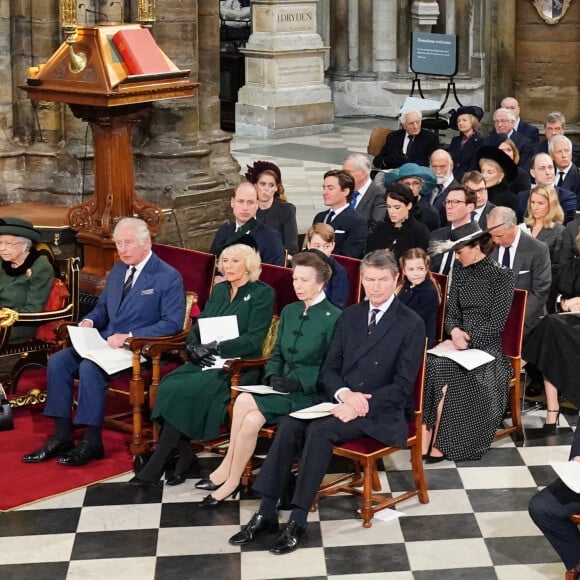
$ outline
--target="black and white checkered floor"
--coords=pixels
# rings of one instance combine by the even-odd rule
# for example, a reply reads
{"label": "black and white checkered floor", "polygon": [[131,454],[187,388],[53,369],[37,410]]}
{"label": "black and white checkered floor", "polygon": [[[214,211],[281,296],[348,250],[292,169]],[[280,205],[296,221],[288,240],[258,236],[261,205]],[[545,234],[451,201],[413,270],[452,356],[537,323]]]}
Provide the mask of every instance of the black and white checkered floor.
{"label": "black and white checkered floor", "polygon": [[[258,500],[228,500],[216,510],[200,510],[197,505],[206,493],[194,489],[192,479],[180,486],[146,491],[124,485],[130,474],[111,482],[95,485],[0,515],[0,579],[5,580],[36,580],[137,579],[141,580],[319,578],[417,580],[440,579],[506,580],[561,579],[565,568],[527,515],[528,500],[537,490],[555,478],[548,461],[567,459],[575,417],[564,417],[557,435],[543,437],[537,428],[542,424],[542,412],[525,416],[526,440],[516,446],[510,438],[497,442],[480,462],[444,463],[426,467],[430,501],[426,506],[413,499],[398,505],[402,517],[388,521],[374,520],[371,529],[363,529],[355,514],[359,501],[346,495],[322,499],[318,512],[309,515],[310,537],[301,549],[290,555],[276,556],[266,551],[274,538],[263,537],[255,546],[244,548],[230,546],[227,540],[251,517]],[[385,463],[386,472],[381,475],[384,493],[397,494],[411,485],[408,453],[401,452]],[[214,456],[202,457],[202,469],[210,471],[219,459]],[[287,512],[281,512],[281,522],[287,517]]]}

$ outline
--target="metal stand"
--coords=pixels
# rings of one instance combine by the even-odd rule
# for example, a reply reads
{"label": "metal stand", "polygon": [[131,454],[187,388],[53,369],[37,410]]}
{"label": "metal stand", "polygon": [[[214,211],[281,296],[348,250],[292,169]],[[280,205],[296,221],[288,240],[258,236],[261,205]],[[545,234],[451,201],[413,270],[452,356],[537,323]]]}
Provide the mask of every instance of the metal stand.
{"label": "metal stand", "polygon": [[[445,97],[443,101],[440,106],[440,111],[448,101],[451,91],[455,100],[459,106],[463,106],[458,97],[455,84],[454,77],[450,77],[448,81],[447,86]],[[416,72],[412,82],[412,86],[410,96],[413,97],[416,87],[422,99],[426,98],[423,94],[421,84],[421,80]]]}

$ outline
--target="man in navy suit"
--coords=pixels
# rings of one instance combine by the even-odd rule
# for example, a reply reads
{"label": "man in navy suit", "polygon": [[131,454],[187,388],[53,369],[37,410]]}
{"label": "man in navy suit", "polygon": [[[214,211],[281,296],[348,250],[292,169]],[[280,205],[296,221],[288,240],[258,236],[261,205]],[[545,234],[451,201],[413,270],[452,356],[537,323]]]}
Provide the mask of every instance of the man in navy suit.
{"label": "man in navy suit", "polygon": [[326,223],[332,226],[335,232],[335,246],[334,253],[340,255],[359,259],[362,258],[367,237],[368,230],[366,221],[361,217],[350,206],[350,202],[355,186],[354,180],[349,172],[342,170],[330,170],[324,174],[323,189],[324,204],[330,209],[319,213],[313,218],[313,224],[320,223]]}
{"label": "man in navy suit", "polygon": [[[580,578],[580,531],[577,525],[570,520],[570,516],[580,513],[580,494],[568,488],[559,477],[558,479],[536,494],[531,498],[529,506],[529,513],[533,521],[540,529],[561,558],[568,570],[574,570],[576,574],[573,578]],[[576,427],[569,460],[580,462],[580,427]]]}
{"label": "man in navy suit", "polygon": [[528,138],[533,144],[537,144],[539,141],[539,130],[534,126],[520,119],[520,109],[518,101],[512,97],[505,97],[501,102],[501,107],[509,110],[513,112],[516,118],[514,129],[516,132],[521,134]]}
{"label": "man in navy suit", "polygon": [[488,194],[486,184],[483,175],[478,171],[469,171],[464,174],[462,180],[462,185],[469,191],[476,194],[475,210],[474,210],[473,221],[478,223],[479,227],[483,230],[487,229],[487,217],[492,209],[497,206],[488,201]]}
{"label": "man in navy suit", "polygon": [[[93,310],[79,323],[79,327],[96,328],[111,348],[123,348],[124,341],[130,337],[153,337],[174,334],[183,328],[185,313],[185,295],[182,277],[177,271],[154,255],[151,250],[151,238],[146,222],[136,218],[123,218],[115,227],[113,236],[120,259],[110,271],[105,288]],[[47,376],[47,398],[44,414],[55,419],[55,434],[40,448],[24,456],[23,461],[30,463],[42,462],[60,455],[59,464],[71,466],[81,466],[104,455],[101,432],[107,388],[110,377],[100,366],[82,357],[71,347],[56,353],[49,358]],[[79,380],[78,404],[74,424],[87,426],[79,445],[74,446],[71,413],[73,402],[73,383],[76,376]]]}
{"label": "man in navy suit", "polygon": [[413,162],[419,165],[428,166],[429,158],[433,151],[439,147],[439,140],[438,136],[422,128],[422,113],[417,110],[409,110],[401,113],[400,118],[401,129],[389,133],[382,149],[372,162],[376,169],[390,169],[397,168],[406,163]]}
{"label": "man in navy suit", "polygon": [[361,264],[362,283],[368,300],[347,308],[339,318],[327,356],[319,376],[319,389],[333,402],[338,403],[326,417],[309,421],[286,416],[281,421],[275,438],[253,487],[262,497],[259,510],[242,530],[229,539],[231,544],[242,545],[251,542],[257,534],[278,530],[277,502],[289,479],[293,463],[298,456],[300,466],[292,501],[293,508],[288,521],[270,551],[278,555],[294,551],[307,535],[307,515],[331,460],[334,445],[365,436],[374,438],[386,445],[403,446],[408,436],[405,408],[412,396],[414,383],[422,361],[425,344],[425,326],[419,316],[401,303],[394,293],[399,275],[397,262],[391,252],[379,250],[366,255]]}
{"label": "man in navy suit", "polygon": [[[544,123],[545,139],[536,146],[536,152],[549,153],[548,149],[548,145],[551,139],[557,135],[565,135],[565,117],[561,112],[555,111],[547,115]],[[572,142],[572,161],[576,166],[580,166],[580,145]]]}
{"label": "man in navy suit", "polygon": [[532,141],[524,134],[515,130],[516,120],[516,116],[512,110],[504,108],[499,108],[493,113],[494,129],[485,140],[484,145],[498,146],[505,139],[504,135],[511,139],[517,145],[520,155],[520,161],[519,166],[525,169],[529,169],[534,151],[534,147]]}
{"label": "man in navy suit", "polygon": [[555,185],[576,193],[577,198],[577,204],[575,209],[580,209],[580,171],[576,165],[572,162],[573,145],[570,139],[564,135],[556,135],[550,141],[548,145],[548,151],[554,163],[555,175]]}
{"label": "man in navy suit", "polygon": [[[235,221],[222,226],[217,230],[209,252],[218,256],[225,246],[231,245],[244,235],[248,234],[255,240],[262,262],[280,266],[284,266],[285,260],[285,252],[280,234],[276,229],[265,224],[256,219],[258,208],[258,196],[254,185],[248,182],[239,184],[234,192],[230,201]],[[218,276],[216,282],[223,281]]]}

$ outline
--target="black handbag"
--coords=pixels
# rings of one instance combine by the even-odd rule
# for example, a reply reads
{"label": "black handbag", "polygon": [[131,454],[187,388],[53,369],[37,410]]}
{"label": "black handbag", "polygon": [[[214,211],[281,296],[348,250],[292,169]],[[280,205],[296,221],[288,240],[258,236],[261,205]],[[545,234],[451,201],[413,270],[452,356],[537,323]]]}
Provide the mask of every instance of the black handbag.
{"label": "black handbag", "polygon": [[5,391],[2,385],[0,385],[0,431],[5,431],[14,429],[14,424],[13,417],[12,408],[8,400],[7,400]]}

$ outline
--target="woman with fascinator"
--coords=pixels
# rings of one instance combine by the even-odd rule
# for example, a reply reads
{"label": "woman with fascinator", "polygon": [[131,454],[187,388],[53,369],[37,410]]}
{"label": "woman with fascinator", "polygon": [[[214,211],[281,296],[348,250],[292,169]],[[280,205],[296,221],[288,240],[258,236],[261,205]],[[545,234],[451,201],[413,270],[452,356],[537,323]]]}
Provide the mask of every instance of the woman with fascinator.
{"label": "woman with fascinator", "polygon": [[251,166],[247,166],[246,179],[255,186],[258,194],[258,202],[259,208],[256,215],[258,220],[280,232],[284,247],[291,256],[298,251],[298,239],[296,215],[296,209],[294,205],[288,202],[282,181],[280,168],[276,164],[266,161],[257,161]]}
{"label": "woman with fascinator", "polygon": [[445,331],[449,337],[442,345],[454,350],[479,349],[491,354],[495,359],[472,370],[468,370],[451,359],[429,354],[427,360],[424,394],[423,429],[423,451],[427,463],[436,463],[447,459],[455,461],[480,459],[490,446],[507,405],[512,368],[508,359],[502,352],[500,335],[504,327],[512,301],[515,282],[512,272],[489,257],[494,245],[488,231],[481,231],[476,222],[470,222],[451,231],[450,240],[436,243],[430,249],[430,255],[453,251],[456,257],[454,264],[445,320]]}

